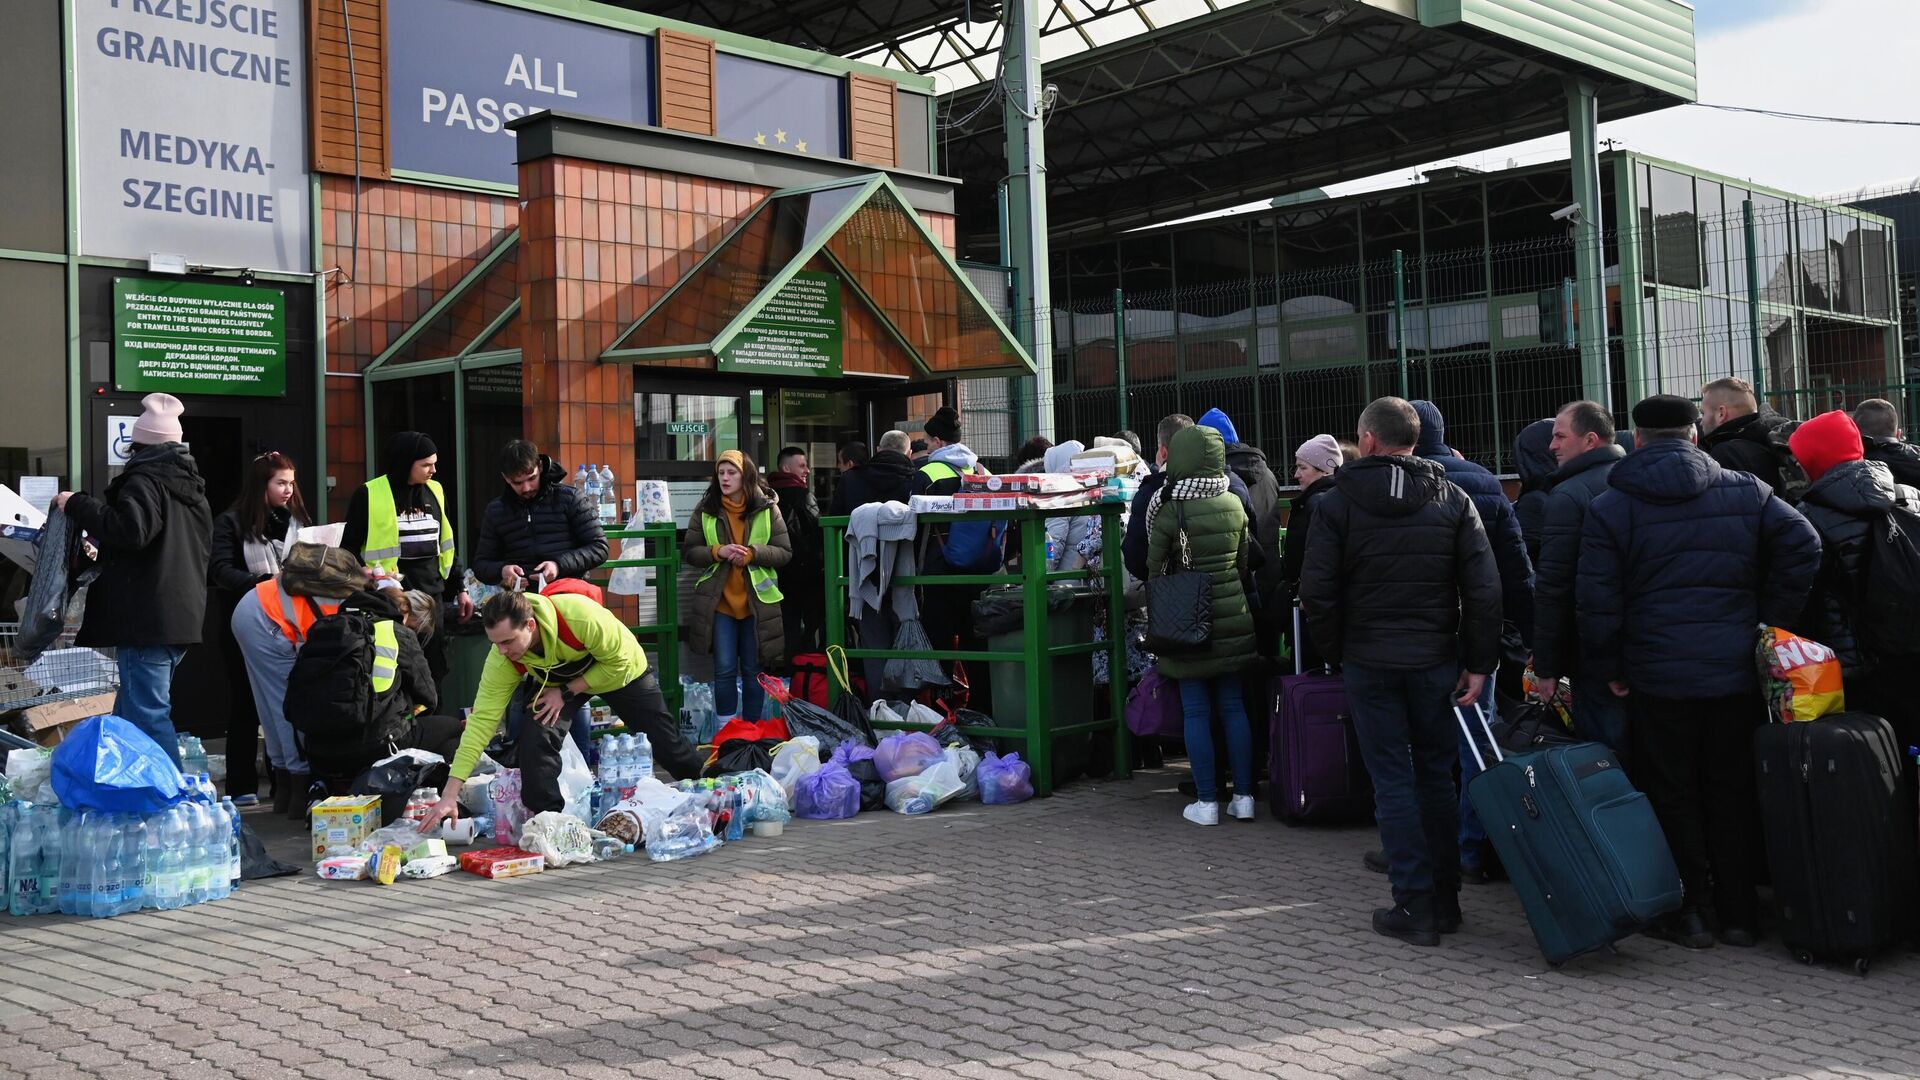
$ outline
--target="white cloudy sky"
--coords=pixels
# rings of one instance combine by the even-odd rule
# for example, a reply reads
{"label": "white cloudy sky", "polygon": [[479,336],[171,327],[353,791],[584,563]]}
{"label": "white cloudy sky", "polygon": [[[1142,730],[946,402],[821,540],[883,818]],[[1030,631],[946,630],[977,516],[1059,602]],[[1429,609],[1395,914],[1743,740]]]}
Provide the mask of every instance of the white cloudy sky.
{"label": "white cloudy sky", "polygon": [[[1920,121],[1920,0],[1696,0],[1700,101],[1835,116]],[[1802,122],[1683,106],[1616,122],[1606,122],[1603,102],[1601,137],[1618,139],[1626,147],[1798,193],[1825,194],[1920,177],[1920,127],[1891,127]],[[1524,143],[1454,160],[1483,168],[1503,168],[1511,158],[1525,165],[1567,156],[1563,137]],[[1335,193],[1403,184],[1419,170],[1332,188]]]}

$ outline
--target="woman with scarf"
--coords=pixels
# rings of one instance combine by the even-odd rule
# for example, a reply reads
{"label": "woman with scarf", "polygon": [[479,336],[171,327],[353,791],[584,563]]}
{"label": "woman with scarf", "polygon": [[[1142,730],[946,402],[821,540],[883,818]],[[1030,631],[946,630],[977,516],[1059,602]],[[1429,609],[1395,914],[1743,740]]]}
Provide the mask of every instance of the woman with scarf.
{"label": "woman with scarf", "polygon": [[[296,483],[296,463],[281,453],[270,451],[251,460],[240,491],[231,507],[213,521],[208,577],[221,604],[218,626],[227,627],[237,603],[259,583],[277,577],[282,558],[297,538],[299,529],[311,523]],[[229,685],[227,740],[227,789],[239,807],[257,805],[259,781],[257,767],[260,721],[238,642],[229,629],[220,639]],[[268,742],[269,764],[276,781],[275,796],[279,796],[278,778],[288,770],[277,742]]]}
{"label": "woman with scarf", "polygon": [[1196,425],[1179,431],[1169,447],[1165,484],[1153,493],[1147,508],[1149,540],[1149,580],[1190,569],[1209,574],[1212,611],[1211,641],[1205,652],[1159,656],[1158,670],[1179,685],[1184,715],[1184,737],[1198,798],[1182,812],[1186,819],[1200,825],[1218,825],[1220,817],[1213,725],[1216,712],[1224,733],[1235,792],[1227,812],[1239,821],[1255,818],[1251,735],[1239,674],[1256,656],[1254,629],[1243,582],[1251,537],[1247,513],[1240,499],[1228,490],[1225,444],[1216,430]]}
{"label": "woman with scarf", "polygon": [[[399,578],[404,588],[457,604],[460,622],[472,617],[472,601],[461,588],[462,578],[455,550],[450,515],[442,487],[434,478],[438,463],[437,448],[427,434],[402,430],[389,439],[384,475],[376,476],[355,492],[349,504],[341,546],[360,557],[366,566]],[[425,648],[435,680],[446,676],[444,635],[436,634]]]}
{"label": "woman with scarf", "polygon": [[714,696],[716,713],[722,720],[739,716],[755,722],[764,718],[764,692],[756,681],[760,672],[779,664],[785,648],[780,604],[783,599],[775,572],[788,563],[792,554],[786,525],[773,494],[763,486],[756,465],[737,449],[721,452],[711,484],[690,519],[684,546],[686,563],[703,571],[695,586],[690,615],[689,647],[694,654],[711,654],[714,661]]}

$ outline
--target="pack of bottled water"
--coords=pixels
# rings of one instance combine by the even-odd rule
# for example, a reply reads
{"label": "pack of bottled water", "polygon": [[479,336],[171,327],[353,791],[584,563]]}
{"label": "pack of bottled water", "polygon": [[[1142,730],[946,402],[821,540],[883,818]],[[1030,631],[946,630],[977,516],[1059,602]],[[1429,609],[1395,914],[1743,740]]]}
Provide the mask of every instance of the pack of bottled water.
{"label": "pack of bottled water", "polygon": [[86,811],[14,801],[0,811],[0,863],[4,863],[8,913],[18,916],[58,913],[103,918],[146,910],[167,910],[224,898],[241,884],[240,816],[230,798],[215,800],[212,782],[203,773],[187,777],[188,798],[166,811],[148,815]]}

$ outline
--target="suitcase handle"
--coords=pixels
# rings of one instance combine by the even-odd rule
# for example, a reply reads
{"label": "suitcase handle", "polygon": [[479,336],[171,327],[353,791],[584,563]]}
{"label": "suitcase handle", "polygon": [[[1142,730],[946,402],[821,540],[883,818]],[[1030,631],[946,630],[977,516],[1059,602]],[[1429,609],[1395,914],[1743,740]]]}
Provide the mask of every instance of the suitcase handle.
{"label": "suitcase handle", "polygon": [[[1292,618],[1293,630],[1292,649],[1295,675],[1303,674],[1304,637],[1303,622],[1303,606],[1297,599],[1292,606]],[[1322,665],[1322,674],[1333,674],[1332,663]]]}
{"label": "suitcase handle", "polygon": [[[1484,772],[1487,767],[1479,746],[1465,716],[1462,706],[1456,703],[1453,707],[1459,727],[1469,746],[1480,770]],[[1493,753],[1495,763],[1504,762],[1504,755],[1491,730],[1490,723],[1480,700],[1476,699],[1472,706]]]}

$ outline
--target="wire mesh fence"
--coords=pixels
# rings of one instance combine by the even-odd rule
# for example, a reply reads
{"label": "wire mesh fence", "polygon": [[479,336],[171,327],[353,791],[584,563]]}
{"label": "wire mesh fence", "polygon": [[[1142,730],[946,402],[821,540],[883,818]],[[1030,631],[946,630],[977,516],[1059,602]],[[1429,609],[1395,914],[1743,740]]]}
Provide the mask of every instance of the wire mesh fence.
{"label": "wire mesh fence", "polygon": [[[1920,428],[1908,373],[1920,382],[1920,357],[1903,353],[1902,317],[1912,321],[1913,281],[1896,275],[1889,227],[1855,217],[1811,222],[1799,207],[1754,214],[1644,216],[1636,225],[1591,236],[1585,261],[1572,236],[1450,250],[1389,252],[1388,257],[1285,274],[1256,274],[1176,288],[1111,292],[1039,311],[1049,335],[1051,389],[1012,379],[995,391],[994,404],[1014,415],[1007,442],[1027,432],[1035,409],[1051,414],[1058,437],[1087,440],[1128,428],[1146,436],[1169,413],[1226,412],[1242,441],[1260,447],[1282,475],[1301,441],[1323,432],[1350,439],[1363,405],[1384,393],[1432,400],[1445,416],[1447,443],[1498,472],[1514,471],[1513,440],[1522,427],[1579,398],[1594,396],[1624,421],[1634,401],[1656,392],[1698,397],[1707,381],[1744,378],[1776,409],[1799,419],[1877,396],[1894,402],[1910,428]],[[1601,267],[1606,337],[1593,333],[1575,281],[1581,262]],[[1035,312],[1010,308],[1005,314],[1023,340],[1032,332]]]}

